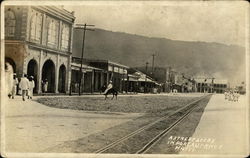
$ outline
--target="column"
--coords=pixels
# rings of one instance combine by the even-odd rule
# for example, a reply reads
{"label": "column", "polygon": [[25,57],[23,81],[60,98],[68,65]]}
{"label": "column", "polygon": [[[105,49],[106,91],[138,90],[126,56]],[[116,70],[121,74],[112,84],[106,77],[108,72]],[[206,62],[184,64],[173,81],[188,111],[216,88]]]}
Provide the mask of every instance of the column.
{"label": "column", "polygon": [[85,75],[84,71],[82,74],[81,83],[81,92],[84,92],[85,91],[84,87],[85,89],[84,85],[85,81],[84,79]]}
{"label": "column", "polygon": [[94,87],[94,80],[95,74],[94,76],[95,70],[92,70],[91,83],[91,93],[93,93]]}
{"label": "column", "polygon": [[66,94],[67,93],[70,91],[71,81],[72,72],[71,67],[71,56],[72,55],[68,56],[68,66],[67,64],[68,68],[66,70],[66,78],[65,85],[66,83],[65,87]]}
{"label": "column", "polygon": [[110,79],[109,78],[109,72],[107,72],[107,78],[106,85],[108,85]]}
{"label": "column", "polygon": [[119,88],[122,93],[122,87],[123,81],[122,77],[123,77],[120,73],[119,76],[119,81],[120,83]]}
{"label": "column", "polygon": [[102,70],[100,74],[101,76],[101,84],[100,82],[101,86],[101,88],[104,84],[104,74]]}
{"label": "column", "polygon": [[59,54],[57,54],[56,62],[55,67],[55,93],[58,93],[58,89],[59,77]]}
{"label": "column", "polygon": [[129,78],[128,74],[126,74],[127,82],[126,92],[128,92],[130,89],[130,85]]}
{"label": "column", "polygon": [[37,75],[38,85],[38,94],[41,94],[42,92],[42,72],[43,62],[42,64],[43,58],[43,50],[40,51],[39,61],[37,62],[39,62],[38,65],[38,71]]}
{"label": "column", "polygon": [[122,91],[125,91],[125,84],[124,75],[124,71],[123,69],[122,76]]}
{"label": "column", "polygon": [[98,90],[98,86],[99,78],[100,73],[97,71],[96,70],[94,77],[94,91]]}

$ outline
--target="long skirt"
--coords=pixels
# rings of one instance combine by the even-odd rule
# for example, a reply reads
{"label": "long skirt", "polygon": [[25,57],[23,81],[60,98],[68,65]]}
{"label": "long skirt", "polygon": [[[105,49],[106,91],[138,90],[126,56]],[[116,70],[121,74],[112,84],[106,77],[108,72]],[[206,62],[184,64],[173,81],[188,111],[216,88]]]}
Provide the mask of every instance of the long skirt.
{"label": "long skirt", "polygon": [[33,97],[33,89],[29,89],[28,91],[28,95],[29,97]]}

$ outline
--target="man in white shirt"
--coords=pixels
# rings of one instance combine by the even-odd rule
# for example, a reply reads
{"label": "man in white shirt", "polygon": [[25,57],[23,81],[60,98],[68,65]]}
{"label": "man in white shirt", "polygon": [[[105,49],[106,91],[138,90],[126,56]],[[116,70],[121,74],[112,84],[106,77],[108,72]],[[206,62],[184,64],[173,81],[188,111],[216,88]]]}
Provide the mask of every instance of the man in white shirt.
{"label": "man in white shirt", "polygon": [[108,85],[106,91],[105,89],[104,93],[105,95],[108,91],[109,90],[112,88],[113,88],[112,81],[110,81]]}
{"label": "man in white shirt", "polygon": [[19,82],[19,87],[22,91],[22,95],[23,101],[25,101],[25,97],[27,94],[27,92],[29,88],[29,79],[28,81],[27,76],[25,73],[21,79],[20,84]]}

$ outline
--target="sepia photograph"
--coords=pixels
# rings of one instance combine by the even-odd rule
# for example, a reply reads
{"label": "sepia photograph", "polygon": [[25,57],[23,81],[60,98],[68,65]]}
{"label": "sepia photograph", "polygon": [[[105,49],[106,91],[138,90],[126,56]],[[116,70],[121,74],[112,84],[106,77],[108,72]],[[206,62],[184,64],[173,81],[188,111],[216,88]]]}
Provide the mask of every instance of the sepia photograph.
{"label": "sepia photograph", "polygon": [[4,1],[1,5],[1,81],[0,85],[1,93],[1,156],[10,158],[21,157],[75,157],[141,157],[221,157],[244,158],[249,156],[249,59],[249,24],[250,16],[249,3],[245,1],[178,1],[172,0],[150,1],[31,1]]}

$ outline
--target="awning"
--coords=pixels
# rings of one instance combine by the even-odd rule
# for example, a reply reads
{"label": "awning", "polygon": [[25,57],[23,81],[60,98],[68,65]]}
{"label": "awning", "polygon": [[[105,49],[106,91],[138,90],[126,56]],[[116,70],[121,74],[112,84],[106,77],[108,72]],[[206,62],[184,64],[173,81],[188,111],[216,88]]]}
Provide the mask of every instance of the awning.
{"label": "awning", "polygon": [[[103,71],[104,70],[94,67],[83,64],[82,65],[83,70],[84,69],[97,70]],[[80,69],[81,65],[82,64],[72,63],[71,62],[71,67],[74,68],[74,66],[77,70],[77,68]]]}

